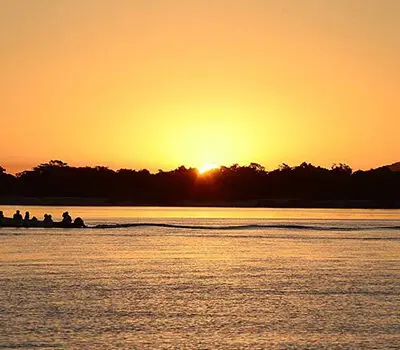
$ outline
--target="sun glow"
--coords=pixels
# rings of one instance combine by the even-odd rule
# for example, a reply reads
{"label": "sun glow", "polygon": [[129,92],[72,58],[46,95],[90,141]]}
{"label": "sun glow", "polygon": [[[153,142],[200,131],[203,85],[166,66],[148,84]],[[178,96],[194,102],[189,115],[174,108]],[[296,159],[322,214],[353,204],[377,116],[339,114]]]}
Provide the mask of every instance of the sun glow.
{"label": "sun glow", "polygon": [[204,164],[200,167],[198,169],[199,174],[203,174],[211,170],[219,168],[219,165],[218,165],[214,163],[207,163],[205,164]]}

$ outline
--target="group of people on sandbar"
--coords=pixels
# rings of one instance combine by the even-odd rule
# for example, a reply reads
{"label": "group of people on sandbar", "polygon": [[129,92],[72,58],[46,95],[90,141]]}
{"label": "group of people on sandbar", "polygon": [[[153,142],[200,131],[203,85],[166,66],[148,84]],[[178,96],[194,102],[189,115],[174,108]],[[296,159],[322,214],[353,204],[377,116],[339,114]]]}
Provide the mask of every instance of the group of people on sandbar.
{"label": "group of people on sandbar", "polygon": [[85,227],[84,221],[79,216],[72,222],[72,218],[67,211],[62,214],[62,220],[58,222],[53,221],[52,215],[45,213],[42,221],[38,220],[36,216],[30,217],[30,213],[26,210],[24,218],[21,213],[20,210],[16,210],[12,218],[5,217],[3,211],[0,210],[0,226],[13,227],[65,227],[63,228],[73,227],[78,228]]}

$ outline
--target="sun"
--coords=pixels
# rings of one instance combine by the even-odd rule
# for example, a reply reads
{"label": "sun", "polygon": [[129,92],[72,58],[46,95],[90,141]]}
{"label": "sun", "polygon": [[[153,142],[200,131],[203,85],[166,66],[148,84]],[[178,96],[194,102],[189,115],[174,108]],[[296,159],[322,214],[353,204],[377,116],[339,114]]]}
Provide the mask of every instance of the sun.
{"label": "sun", "polygon": [[206,163],[199,167],[198,170],[199,174],[203,174],[211,170],[219,168],[219,165],[218,165],[214,163]]}

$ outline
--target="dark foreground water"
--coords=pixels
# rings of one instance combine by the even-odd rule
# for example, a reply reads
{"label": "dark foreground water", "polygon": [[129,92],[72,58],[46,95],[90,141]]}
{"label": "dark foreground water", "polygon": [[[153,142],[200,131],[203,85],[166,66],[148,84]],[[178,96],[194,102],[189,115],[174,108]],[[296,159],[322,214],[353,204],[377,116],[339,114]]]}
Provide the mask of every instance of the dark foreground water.
{"label": "dark foreground water", "polygon": [[[82,215],[91,224],[162,223],[172,227],[144,226],[117,228],[65,230],[61,229],[0,229],[0,348],[13,349],[232,349],[400,349],[400,211],[358,210],[318,210],[174,208],[74,208],[71,214]],[[50,212],[59,216],[64,208],[30,207],[30,211],[36,215]],[[1,207],[9,216],[14,207]]]}

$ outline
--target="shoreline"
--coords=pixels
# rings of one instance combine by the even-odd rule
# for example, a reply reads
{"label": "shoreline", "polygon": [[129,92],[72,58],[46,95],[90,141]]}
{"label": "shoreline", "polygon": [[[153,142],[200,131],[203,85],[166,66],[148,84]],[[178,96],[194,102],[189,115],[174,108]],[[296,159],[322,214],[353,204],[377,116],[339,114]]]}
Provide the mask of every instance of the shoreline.
{"label": "shoreline", "polygon": [[241,200],[229,201],[223,200],[195,201],[191,200],[179,201],[124,201],[112,200],[105,198],[58,197],[0,197],[0,205],[23,205],[46,206],[73,206],[123,207],[203,207],[262,208],[302,208],[307,209],[311,208],[342,209],[400,209],[400,200],[352,199],[341,200],[333,199],[315,200],[317,199],[275,199]]}

